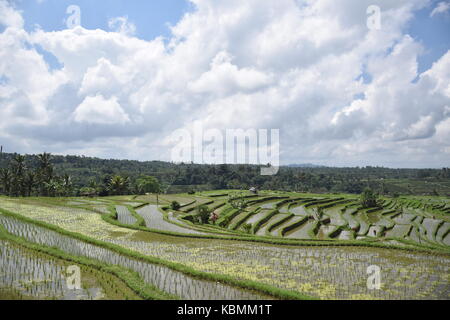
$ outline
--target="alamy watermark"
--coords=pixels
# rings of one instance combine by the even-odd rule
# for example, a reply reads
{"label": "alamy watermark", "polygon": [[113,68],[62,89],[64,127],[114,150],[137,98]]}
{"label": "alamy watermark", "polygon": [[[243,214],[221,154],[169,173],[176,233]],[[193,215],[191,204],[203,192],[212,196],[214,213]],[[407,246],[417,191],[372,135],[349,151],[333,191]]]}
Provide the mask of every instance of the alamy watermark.
{"label": "alamy watermark", "polygon": [[367,279],[367,289],[372,290],[380,290],[381,288],[381,268],[376,265],[372,265],[367,268],[367,275],[370,275]]}
{"label": "alamy watermark", "polygon": [[81,10],[79,6],[75,5],[69,5],[71,6],[67,7],[66,12],[69,16],[66,20],[66,25],[68,29],[71,29],[81,25]]}
{"label": "alamy watermark", "polygon": [[176,163],[185,162],[190,162],[206,164],[253,164],[264,165],[261,169],[261,175],[277,175],[279,168],[279,150],[280,146],[279,137],[279,129],[228,129],[224,130],[214,129],[210,129],[204,130],[202,122],[198,121],[193,124],[193,130],[181,129],[177,130],[172,134],[171,138],[176,144],[171,153],[171,160]]}
{"label": "alamy watermark", "polygon": [[375,5],[371,5],[367,8],[366,12],[368,16],[367,21],[367,28],[370,30],[380,30],[381,28],[381,9],[379,6]]}
{"label": "alamy watermark", "polygon": [[80,290],[81,288],[81,271],[79,266],[73,265],[68,267],[67,266],[66,275],[67,273],[66,280],[66,285],[69,290]]}

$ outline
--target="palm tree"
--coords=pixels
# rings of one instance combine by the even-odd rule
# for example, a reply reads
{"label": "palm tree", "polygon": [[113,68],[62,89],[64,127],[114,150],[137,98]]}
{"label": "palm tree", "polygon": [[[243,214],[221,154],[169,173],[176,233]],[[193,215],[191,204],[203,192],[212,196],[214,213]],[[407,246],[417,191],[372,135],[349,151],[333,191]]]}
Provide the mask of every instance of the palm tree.
{"label": "palm tree", "polygon": [[11,192],[13,196],[18,196],[20,195],[25,196],[26,194],[25,175],[26,168],[25,161],[25,156],[19,154],[14,156],[12,164],[12,182],[10,188],[12,192]]}
{"label": "palm tree", "polygon": [[5,195],[9,195],[10,191],[11,179],[12,179],[11,175],[11,171],[7,168],[3,168],[1,169],[0,170],[0,182],[2,186],[3,192]]}
{"label": "palm tree", "polygon": [[44,187],[46,194],[46,196],[48,196],[52,197],[57,196],[60,189],[58,181],[55,180],[57,179],[52,179],[51,181],[47,183],[47,182],[44,183]]}
{"label": "palm tree", "polygon": [[71,178],[68,174],[64,174],[62,178],[62,186],[64,191],[64,195],[67,196],[68,196],[71,194],[72,190],[72,185]]}
{"label": "palm tree", "polygon": [[50,153],[46,153],[45,152],[42,154],[40,154],[36,157],[38,157],[39,165],[41,169],[48,169],[52,167],[51,164],[51,155]]}
{"label": "palm tree", "polygon": [[113,195],[122,195],[126,193],[128,189],[129,185],[129,178],[116,175],[117,176],[113,176],[109,182],[109,186],[108,184],[109,189]]}
{"label": "palm tree", "polygon": [[51,163],[51,154],[49,153],[44,153],[38,155],[39,166],[37,172],[38,180],[39,182],[40,194],[45,196],[49,195],[50,191],[51,184],[53,177],[53,167]]}
{"label": "palm tree", "polygon": [[25,177],[25,182],[27,193],[26,195],[29,197],[32,193],[36,182],[36,178],[35,174],[31,171],[28,171]]}

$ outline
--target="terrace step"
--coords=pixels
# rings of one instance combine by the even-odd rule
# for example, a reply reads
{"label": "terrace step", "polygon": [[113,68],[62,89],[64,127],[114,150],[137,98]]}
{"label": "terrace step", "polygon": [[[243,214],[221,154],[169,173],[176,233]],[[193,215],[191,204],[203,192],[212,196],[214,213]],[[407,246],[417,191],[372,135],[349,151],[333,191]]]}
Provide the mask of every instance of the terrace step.
{"label": "terrace step", "polygon": [[126,206],[122,206],[118,205],[119,206],[115,206],[115,207],[117,214],[117,219],[120,223],[124,224],[131,225],[135,224],[137,221],[136,219],[131,213]]}
{"label": "terrace step", "polygon": [[192,229],[186,228],[181,227],[177,225],[166,221],[156,205],[147,205],[136,210],[136,212],[144,218],[147,228],[159,230],[164,231],[181,233],[186,234],[206,234]]}
{"label": "terrace step", "polygon": [[444,241],[446,235],[450,234],[450,223],[448,222],[444,222],[439,228],[437,231],[436,236],[436,241],[443,244],[447,244]]}
{"label": "terrace step", "polygon": [[272,225],[277,223],[286,218],[289,215],[280,213],[275,215],[256,232],[257,235],[264,236],[268,234],[268,230]]}
{"label": "terrace step", "polygon": [[295,216],[293,216],[281,224],[271,230],[270,233],[272,236],[281,237],[281,231],[286,227],[303,219],[303,217]]}
{"label": "terrace step", "polygon": [[339,227],[340,226],[332,225],[321,225],[317,233],[317,238],[322,240],[325,239],[329,238],[332,233],[336,231]]}
{"label": "terrace step", "polygon": [[317,221],[313,220],[307,220],[307,221],[297,228],[292,231],[290,231],[285,234],[285,238],[296,239],[311,239],[313,238],[311,234],[312,230],[316,227]]}
{"label": "terrace step", "polygon": [[396,224],[392,229],[387,231],[386,233],[386,237],[389,238],[405,238],[411,230],[412,226],[408,224],[403,225],[399,224]]}
{"label": "terrace step", "polygon": [[366,221],[366,217],[364,217],[362,216],[366,214],[365,213],[361,211],[358,211],[354,216],[356,221],[359,223],[360,227],[357,233],[360,236],[365,236],[367,233],[370,227],[370,224]]}
{"label": "terrace step", "polygon": [[244,224],[250,224],[254,225],[255,224],[260,220],[266,216],[268,212],[267,210],[261,210],[261,211],[250,217],[245,221],[244,220]]}
{"label": "terrace step", "polygon": [[347,209],[343,215],[343,217],[347,222],[348,227],[354,230],[358,230],[360,226],[359,222],[353,217],[354,210],[351,211]]}
{"label": "terrace step", "polygon": [[344,230],[339,234],[339,235],[337,239],[340,240],[354,240],[355,236],[355,232],[354,231]]}
{"label": "terrace step", "polygon": [[427,236],[428,240],[435,242],[436,240],[435,236],[438,229],[443,222],[444,221],[430,218],[425,218],[422,222],[422,226],[426,231]]}

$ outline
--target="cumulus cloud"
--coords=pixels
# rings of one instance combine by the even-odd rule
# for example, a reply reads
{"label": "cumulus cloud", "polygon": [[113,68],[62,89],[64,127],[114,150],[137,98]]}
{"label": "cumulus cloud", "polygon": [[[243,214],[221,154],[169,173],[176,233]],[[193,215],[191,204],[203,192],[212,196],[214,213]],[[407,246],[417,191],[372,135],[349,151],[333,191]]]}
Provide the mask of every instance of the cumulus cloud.
{"label": "cumulus cloud", "polygon": [[108,25],[110,29],[116,32],[127,35],[132,36],[134,35],[136,31],[136,27],[133,23],[128,21],[128,17],[124,16],[125,17],[118,17],[112,18],[108,21]]}
{"label": "cumulus cloud", "polygon": [[24,24],[24,21],[20,13],[11,6],[10,3],[5,0],[1,0],[0,3],[0,25],[6,26],[7,27],[22,28]]}
{"label": "cumulus cloud", "polygon": [[252,68],[244,68],[240,69],[235,65],[232,64],[232,59],[227,52],[219,52],[211,63],[211,69],[204,73],[190,85],[190,89],[195,92],[207,92],[217,94],[227,95],[231,93],[256,91],[268,85],[271,81],[270,76]]}
{"label": "cumulus cloud", "polygon": [[[418,57],[427,49],[404,31],[416,11],[429,5],[429,0],[378,0],[382,13],[382,30],[368,30],[366,9],[374,1],[328,0],[266,0],[263,6],[259,0],[191,0],[195,8],[171,28],[172,35],[166,42],[159,38],[149,41],[134,38],[135,28],[124,16],[108,21],[112,32],[101,30],[88,30],[81,27],[53,32],[38,30],[26,33],[20,13],[4,1],[0,0],[1,12],[8,11],[8,23],[0,14],[0,22],[7,27],[0,35],[0,138],[20,151],[34,152],[32,145],[44,146],[49,150],[109,157],[170,160],[171,146],[167,138],[178,128],[191,128],[194,121],[202,120],[205,128],[228,129],[281,129],[281,163],[312,162],[333,165],[381,164],[403,166],[443,165],[450,149],[448,124],[450,115],[450,50],[423,73],[418,72]],[[39,51],[38,47],[54,55],[62,67],[52,71]]]}
{"label": "cumulus cloud", "polygon": [[85,100],[78,106],[74,112],[74,118],[75,122],[83,123],[96,124],[106,124],[110,125],[119,124],[124,124],[130,122],[128,115],[123,110],[118,102],[116,96],[109,99],[105,99],[102,95],[98,95],[94,97],[89,96],[85,98]]}
{"label": "cumulus cloud", "polygon": [[450,9],[450,2],[444,1],[440,2],[439,2],[435,8],[432,11],[430,15],[430,17],[434,17],[436,15],[445,13],[449,11]]}

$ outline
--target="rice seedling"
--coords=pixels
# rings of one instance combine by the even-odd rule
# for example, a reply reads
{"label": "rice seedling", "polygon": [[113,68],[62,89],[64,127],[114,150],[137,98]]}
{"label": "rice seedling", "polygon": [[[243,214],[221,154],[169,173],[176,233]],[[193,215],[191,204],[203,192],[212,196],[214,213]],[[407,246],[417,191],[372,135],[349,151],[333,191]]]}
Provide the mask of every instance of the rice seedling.
{"label": "rice seedling", "polygon": [[285,237],[295,239],[310,239],[312,238],[310,233],[313,229],[315,226],[316,222],[313,220],[306,220],[308,221],[300,220],[305,222],[295,229],[286,233],[285,232]]}
{"label": "rice seedling", "polygon": [[259,299],[265,296],[245,290],[236,288],[220,283],[197,279],[188,276],[180,272],[174,271],[166,267],[152,264],[127,257],[107,249],[97,246],[66,236],[57,233],[13,218],[0,215],[0,222],[5,228],[9,232],[17,236],[24,238],[28,241],[52,247],[56,247],[75,256],[82,256],[98,260],[113,265],[118,265],[136,271],[141,277],[143,281],[156,287],[163,291],[187,300],[197,300],[220,299],[232,300],[249,299]]}
{"label": "rice seedling", "polygon": [[67,284],[67,266],[74,266],[74,263],[55,258],[48,255],[27,249],[4,240],[0,240],[0,299],[9,297],[6,293],[3,298],[2,292],[15,292],[16,299],[41,299],[76,300],[123,299],[127,296],[135,299],[139,298],[131,290],[121,285],[119,280],[112,276],[82,265],[78,265],[81,271],[81,288],[70,288]]}
{"label": "rice seedling", "polygon": [[153,229],[174,232],[189,234],[204,234],[204,233],[191,229],[181,227],[177,225],[164,220],[163,214],[159,211],[157,205],[147,205],[136,210],[137,213],[143,217],[145,221],[146,227]]}
{"label": "rice seedling", "polygon": [[274,225],[280,222],[285,219],[290,215],[287,214],[277,214],[272,217],[258,230],[256,234],[261,236],[269,234],[268,233],[270,228]]}
{"label": "rice seedling", "polygon": [[[388,299],[449,299],[448,256],[434,255],[421,252],[371,248],[371,244],[381,244],[401,246],[405,248],[447,248],[449,239],[449,223],[441,216],[433,218],[433,213],[426,208],[420,209],[427,211],[426,215],[410,207],[401,210],[396,199],[383,203],[384,209],[366,212],[349,199],[314,197],[284,203],[280,206],[293,214],[275,214],[264,221],[270,211],[262,208],[267,202],[268,197],[256,199],[252,206],[236,214],[223,226],[232,229],[248,224],[256,230],[257,236],[269,236],[274,239],[300,238],[314,240],[307,243],[318,246],[289,246],[300,242],[284,242],[284,246],[272,245],[263,242],[268,240],[242,234],[230,240],[215,238],[204,239],[198,236],[212,235],[219,230],[219,226],[208,226],[198,227],[200,231],[193,230],[190,226],[183,227],[175,216],[166,213],[167,217],[154,205],[142,206],[135,211],[144,218],[147,228],[186,234],[183,238],[153,233],[122,227],[105,222],[99,214],[78,208],[55,205],[43,205],[0,199],[0,207],[43,222],[150,257],[157,257],[169,262],[177,263],[208,274],[218,274],[244,281],[251,281],[320,298],[331,299],[348,299],[365,298]],[[216,288],[190,281],[199,280],[160,265],[154,264],[150,267],[138,267],[134,264],[143,261],[129,262],[130,258],[121,254],[123,266],[134,270],[147,282],[166,292],[182,297],[203,297],[210,294],[217,295]],[[366,285],[366,268],[372,264],[379,265],[383,271],[383,290],[369,291]],[[310,218],[314,208],[319,205],[324,207],[323,219],[319,221]],[[82,252],[71,252],[80,255],[92,250],[100,257],[107,256],[90,248]],[[366,247],[334,246],[345,242]],[[276,207],[287,198],[277,199],[272,202]],[[229,297],[242,297],[242,293],[226,293]],[[231,210],[226,206],[218,210],[231,214]],[[262,241],[258,242],[237,241],[245,239]],[[114,265],[115,260],[101,260]],[[147,276],[143,269],[152,271]],[[219,289],[225,292],[235,288]],[[63,246],[58,242],[57,247]]]}
{"label": "rice seedling", "polygon": [[120,223],[125,224],[132,225],[136,223],[137,221],[135,217],[134,217],[126,206],[118,205],[115,208],[115,209],[117,213],[117,219]]}

